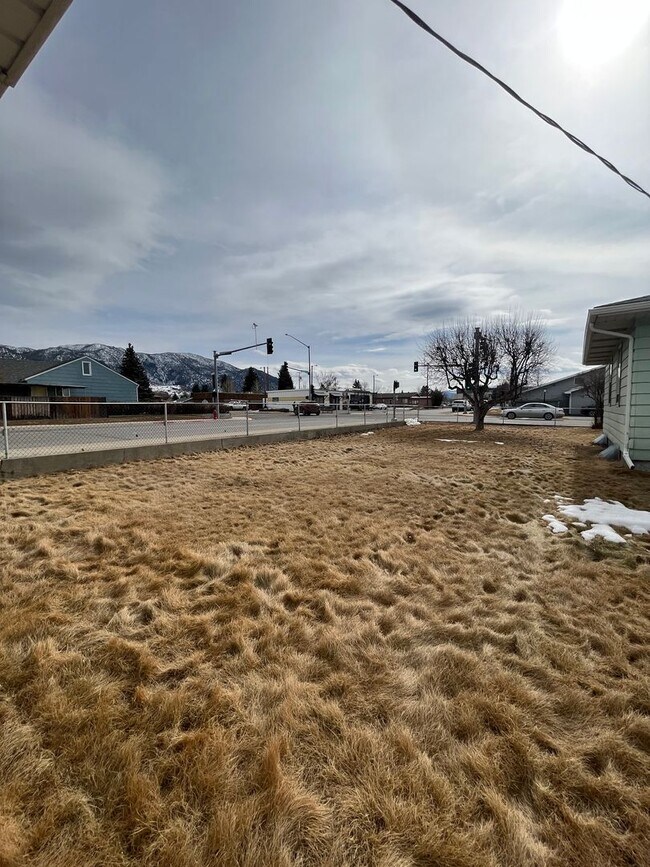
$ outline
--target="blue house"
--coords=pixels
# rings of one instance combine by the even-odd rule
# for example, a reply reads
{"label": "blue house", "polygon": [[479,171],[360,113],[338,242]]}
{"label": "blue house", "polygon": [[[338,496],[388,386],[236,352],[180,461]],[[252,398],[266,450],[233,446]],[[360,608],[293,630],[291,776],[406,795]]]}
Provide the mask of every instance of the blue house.
{"label": "blue house", "polygon": [[0,399],[5,398],[10,400],[22,397],[81,397],[103,399],[110,402],[136,402],[138,398],[138,385],[100,362],[87,356],[82,356],[66,362],[52,362],[0,359]]}

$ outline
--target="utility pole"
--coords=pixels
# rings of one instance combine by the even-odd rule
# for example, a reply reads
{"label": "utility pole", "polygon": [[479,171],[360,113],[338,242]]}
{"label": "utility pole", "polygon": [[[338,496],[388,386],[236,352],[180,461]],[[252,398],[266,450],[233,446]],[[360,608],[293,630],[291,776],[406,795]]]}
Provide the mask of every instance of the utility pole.
{"label": "utility pole", "polygon": [[218,363],[219,353],[213,350],[213,376],[214,380],[213,391],[213,397],[216,409],[217,417],[219,416],[219,392],[218,369]]}
{"label": "utility pole", "polygon": [[479,364],[481,340],[482,335],[479,327],[476,327],[474,333],[474,342],[473,365],[473,383],[475,390],[478,390],[479,382]]}

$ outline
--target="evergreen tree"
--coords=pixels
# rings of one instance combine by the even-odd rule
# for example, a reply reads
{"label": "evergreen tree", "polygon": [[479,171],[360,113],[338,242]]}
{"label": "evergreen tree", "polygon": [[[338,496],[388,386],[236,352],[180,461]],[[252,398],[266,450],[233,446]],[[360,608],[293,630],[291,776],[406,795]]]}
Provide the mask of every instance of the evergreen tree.
{"label": "evergreen tree", "polygon": [[353,389],[362,389],[362,385],[359,379],[355,379],[352,386]]}
{"label": "evergreen tree", "polygon": [[202,388],[199,382],[195,382],[192,386],[191,391],[192,394],[196,394],[201,392]]}
{"label": "evergreen tree", "polygon": [[288,364],[285,360],[281,366],[278,373],[278,389],[294,389],[294,384],[288,368]]}
{"label": "evergreen tree", "polygon": [[430,406],[437,407],[441,406],[443,398],[443,393],[438,389],[433,389],[430,393]]}
{"label": "evergreen tree", "polygon": [[154,397],[147,374],[131,343],[129,343],[125,351],[120,367],[120,374],[137,383],[139,387],[138,392],[138,399],[141,401],[153,400]]}
{"label": "evergreen tree", "polygon": [[259,389],[259,384],[257,372],[250,366],[247,371],[243,382],[242,391],[246,393],[257,392]]}

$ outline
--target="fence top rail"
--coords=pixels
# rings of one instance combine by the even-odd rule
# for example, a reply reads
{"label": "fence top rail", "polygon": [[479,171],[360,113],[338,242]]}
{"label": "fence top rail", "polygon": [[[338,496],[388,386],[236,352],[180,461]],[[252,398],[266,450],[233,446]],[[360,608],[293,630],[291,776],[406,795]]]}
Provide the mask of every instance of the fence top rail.
{"label": "fence top rail", "polygon": [[172,406],[191,406],[198,407],[210,405],[215,402],[209,402],[206,404],[189,402],[169,401],[143,401],[139,402],[129,401],[87,401],[59,400],[44,398],[35,399],[30,397],[5,399],[0,397],[0,403],[13,404],[35,403],[52,405],[71,406],[77,405],[86,407],[91,406],[100,406],[104,407],[113,406],[135,406],[139,407]]}

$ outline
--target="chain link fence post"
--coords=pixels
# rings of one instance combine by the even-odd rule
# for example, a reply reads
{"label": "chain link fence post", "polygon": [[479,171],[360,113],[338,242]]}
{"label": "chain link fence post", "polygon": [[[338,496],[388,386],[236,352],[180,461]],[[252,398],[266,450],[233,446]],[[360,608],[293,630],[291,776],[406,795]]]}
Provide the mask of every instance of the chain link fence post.
{"label": "chain link fence post", "polygon": [[302,430],[301,429],[300,413],[300,409],[298,405],[295,411],[295,412],[297,419],[298,427],[298,431]]}
{"label": "chain link fence post", "polygon": [[249,420],[250,402],[247,402],[246,405],[245,415],[246,419],[246,437],[250,436],[249,435]]}
{"label": "chain link fence post", "polygon": [[363,422],[364,428],[366,425],[366,406],[364,402],[363,409]]}
{"label": "chain link fence post", "polygon": [[2,402],[2,419],[3,435],[4,455],[5,459],[8,459],[9,455],[8,421],[7,418],[7,407],[6,402]]}
{"label": "chain link fence post", "polygon": [[164,411],[164,428],[165,444],[168,444],[168,413],[167,402],[163,403]]}
{"label": "chain link fence post", "polygon": [[338,407],[336,407],[335,412],[335,427],[338,428]]}

